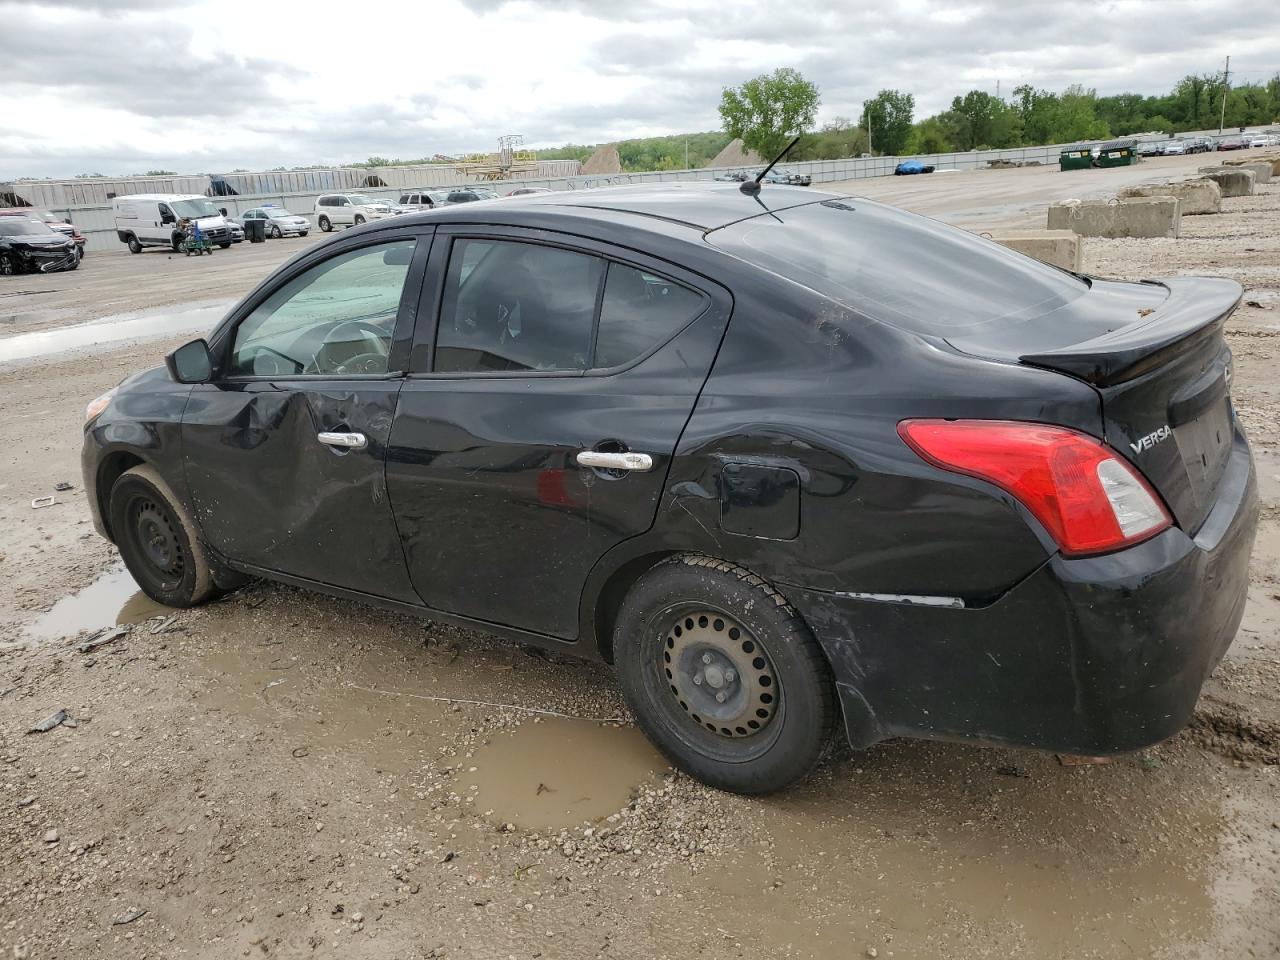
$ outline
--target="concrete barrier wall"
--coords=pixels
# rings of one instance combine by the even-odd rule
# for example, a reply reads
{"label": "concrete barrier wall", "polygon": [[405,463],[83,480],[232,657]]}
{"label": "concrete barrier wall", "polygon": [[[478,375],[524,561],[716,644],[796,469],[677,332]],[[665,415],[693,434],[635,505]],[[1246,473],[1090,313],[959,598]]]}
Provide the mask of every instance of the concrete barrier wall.
{"label": "concrete barrier wall", "polygon": [[1081,238],[1069,230],[1046,230],[1042,231],[1017,231],[983,235],[1000,244],[1018,252],[1059,268],[1079,273],[1084,269]]}
{"label": "concrete barrier wall", "polygon": [[1179,199],[1181,216],[1220,213],[1222,194],[1217,182],[1204,178],[1185,181],[1160,184],[1136,185],[1123,188],[1118,195],[1122,198],[1171,196]]}
{"label": "concrete barrier wall", "polygon": [[1069,230],[1080,236],[1110,238],[1141,238],[1178,237],[1180,230],[1180,212],[1178,199],[1168,196],[1122,199],[1112,201],[1100,200],[1070,200],[1051,204],[1048,210],[1047,225],[1050,230]]}
{"label": "concrete barrier wall", "polygon": [[1240,167],[1204,167],[1200,168],[1200,174],[1204,177],[1212,180],[1217,183],[1224,198],[1253,195],[1254,190],[1255,174],[1253,170]]}
{"label": "concrete barrier wall", "polygon": [[[758,166],[617,174],[609,176],[580,176],[547,178],[523,177],[518,180],[478,184],[457,179],[440,187],[469,185],[487,187],[503,194],[516,186],[543,187],[553,190],[578,190],[615,185],[714,179],[718,175],[743,170],[758,171]],[[875,157],[783,163],[779,166],[790,172],[809,175],[815,184],[892,175],[902,157]],[[1056,164],[1063,145],[925,155],[913,158],[939,169],[967,170],[984,169],[994,160],[1028,163]],[[57,215],[70,219],[86,234],[91,250],[108,251],[123,247],[116,238],[113,215],[109,204],[85,203],[69,205],[44,204]],[[300,215],[313,216],[315,200],[324,193],[334,192],[335,188],[316,185],[307,190],[273,191],[229,197],[212,197],[212,201],[233,215],[266,203],[278,204]],[[375,198],[396,200],[406,189],[402,187],[374,188],[351,188],[349,192],[359,192]]]}

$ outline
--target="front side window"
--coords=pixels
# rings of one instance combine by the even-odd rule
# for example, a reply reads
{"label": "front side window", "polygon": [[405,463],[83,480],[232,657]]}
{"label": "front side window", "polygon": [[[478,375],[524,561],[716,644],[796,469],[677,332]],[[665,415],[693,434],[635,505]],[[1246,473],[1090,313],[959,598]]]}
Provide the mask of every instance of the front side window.
{"label": "front side window", "polygon": [[458,239],[451,252],[437,337],[435,370],[444,372],[539,371],[585,371],[591,363],[593,323],[604,263],[600,258],[553,247],[505,240]]}
{"label": "front side window", "polygon": [[667,340],[702,312],[708,302],[703,295],[653,274],[618,263],[610,263],[602,300],[595,354],[594,368],[609,368],[627,364]]}
{"label": "front side window", "polygon": [[400,240],[350,251],[331,258],[288,281],[260,304],[237,328],[229,372],[230,376],[343,376],[387,373],[391,340],[415,244],[414,240]]}

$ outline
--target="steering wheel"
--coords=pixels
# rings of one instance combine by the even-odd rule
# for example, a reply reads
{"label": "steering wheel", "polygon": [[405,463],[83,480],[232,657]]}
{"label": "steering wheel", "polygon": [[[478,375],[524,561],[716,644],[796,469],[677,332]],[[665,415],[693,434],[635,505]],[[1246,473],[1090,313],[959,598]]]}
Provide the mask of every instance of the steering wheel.
{"label": "steering wheel", "polygon": [[[383,361],[383,371],[390,350],[386,330],[371,321],[357,320],[341,321],[329,330],[314,355],[308,372],[318,373],[329,372],[355,372],[351,368],[356,361],[362,361],[365,367],[372,361]],[[359,353],[336,363],[332,362],[327,355],[330,348],[342,345],[349,345],[354,341],[340,334],[350,331],[358,332],[366,348]]]}

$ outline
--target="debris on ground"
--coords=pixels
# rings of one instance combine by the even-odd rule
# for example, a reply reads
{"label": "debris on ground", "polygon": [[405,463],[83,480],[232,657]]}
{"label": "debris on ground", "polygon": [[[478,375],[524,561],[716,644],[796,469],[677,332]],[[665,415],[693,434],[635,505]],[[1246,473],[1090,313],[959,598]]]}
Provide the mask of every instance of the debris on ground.
{"label": "debris on ground", "polygon": [[54,490],[60,492],[71,491],[74,487],[70,482],[62,481],[54,484]]}
{"label": "debris on ground", "polygon": [[54,844],[58,843],[60,839],[58,831],[52,828],[45,832],[43,839],[46,844]]}
{"label": "debris on ground", "polygon": [[52,506],[57,502],[55,496],[46,496],[33,499],[31,502],[31,509],[37,509]]}
{"label": "debris on ground", "polygon": [[1094,756],[1067,754],[1056,754],[1058,762],[1063,766],[1067,767],[1101,765],[1108,765],[1113,763],[1113,758],[1104,756]]}
{"label": "debris on ground", "polygon": [[113,642],[129,634],[131,629],[129,625],[118,625],[103,630],[77,646],[78,653],[87,653],[97,648]]}
{"label": "debris on ground", "polygon": [[173,615],[156,623],[150,628],[150,633],[154,635],[166,632],[178,619],[177,615]]}
{"label": "debris on ground", "polygon": [[48,717],[28,730],[29,734],[48,732],[65,723],[70,720],[70,716],[65,709],[60,709]]}
{"label": "debris on ground", "polygon": [[132,909],[116,916],[112,920],[112,925],[123,925],[131,923],[146,915],[147,911],[145,910]]}

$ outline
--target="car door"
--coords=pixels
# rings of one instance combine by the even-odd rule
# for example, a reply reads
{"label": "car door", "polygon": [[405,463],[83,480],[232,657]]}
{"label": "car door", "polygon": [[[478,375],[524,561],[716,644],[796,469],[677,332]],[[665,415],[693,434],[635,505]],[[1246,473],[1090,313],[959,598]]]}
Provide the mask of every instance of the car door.
{"label": "car door", "polygon": [[671,458],[716,353],[732,305],[727,290],[672,265],[582,239],[497,228],[480,232],[459,227],[438,230],[423,296],[438,310],[436,324],[419,324],[412,365],[392,423],[386,483],[414,585],[423,600],[434,609],[574,640],[582,589],[590,569],[608,549],[652,526]]}
{"label": "car door", "polygon": [[150,215],[144,238],[154,243],[169,243],[173,232],[176,230],[177,218],[168,204],[161,202],[148,204]]}
{"label": "car door", "polygon": [[194,387],[183,417],[182,439],[186,478],[203,536],[221,554],[253,567],[401,601],[416,602],[384,486],[384,458],[398,394],[401,388],[431,235],[429,227],[386,232],[320,248],[256,291],[209,343],[217,368],[212,382]]}

